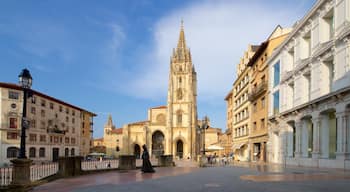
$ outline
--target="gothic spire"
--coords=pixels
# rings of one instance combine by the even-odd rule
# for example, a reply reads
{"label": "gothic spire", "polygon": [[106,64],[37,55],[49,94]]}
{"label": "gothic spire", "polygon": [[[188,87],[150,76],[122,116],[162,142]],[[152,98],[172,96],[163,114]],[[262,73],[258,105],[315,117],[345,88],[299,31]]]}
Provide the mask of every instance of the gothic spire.
{"label": "gothic spire", "polygon": [[185,37],[184,31],[183,20],[181,20],[181,26],[179,38],[178,44],[177,48],[179,49],[183,49],[186,50],[186,46]]}
{"label": "gothic spire", "polygon": [[113,127],[113,123],[111,114],[109,114],[108,119],[106,126],[111,127]]}

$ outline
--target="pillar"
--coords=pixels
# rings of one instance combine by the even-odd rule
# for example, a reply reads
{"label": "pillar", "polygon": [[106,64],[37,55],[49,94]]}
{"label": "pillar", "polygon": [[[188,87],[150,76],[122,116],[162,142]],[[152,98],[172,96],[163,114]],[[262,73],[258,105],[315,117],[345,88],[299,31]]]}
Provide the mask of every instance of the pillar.
{"label": "pillar", "polygon": [[348,117],[346,113],[342,112],[338,113],[336,113],[337,125],[337,146],[336,159],[344,159],[349,158],[348,141],[349,143],[348,133],[349,129],[348,122]]}
{"label": "pillar", "polygon": [[308,158],[308,121],[306,119],[302,119],[304,120],[301,120],[301,129],[302,127],[301,136],[301,157],[306,158]]}
{"label": "pillar", "polygon": [[313,145],[312,158],[317,159],[319,158],[320,154],[320,118],[318,117],[312,118],[313,128]]}
{"label": "pillar", "polygon": [[32,161],[33,160],[27,159],[14,159],[10,161],[13,163],[13,171],[12,169],[13,175],[13,179],[11,184],[9,187],[11,190],[16,191],[29,191],[31,187],[30,172],[30,168]]}
{"label": "pillar", "polygon": [[320,115],[321,119],[320,132],[320,154],[321,158],[329,158],[329,119],[328,114],[326,115]]}
{"label": "pillar", "polygon": [[296,144],[296,146],[295,144],[296,148],[294,154],[295,152],[295,158],[300,158],[301,154],[301,136],[302,126],[301,121],[295,121],[296,138],[295,140]]}

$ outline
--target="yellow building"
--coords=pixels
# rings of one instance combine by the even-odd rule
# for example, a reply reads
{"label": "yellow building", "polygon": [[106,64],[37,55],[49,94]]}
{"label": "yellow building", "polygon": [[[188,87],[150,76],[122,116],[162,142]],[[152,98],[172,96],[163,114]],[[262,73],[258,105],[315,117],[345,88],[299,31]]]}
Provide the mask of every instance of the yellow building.
{"label": "yellow building", "polygon": [[97,115],[87,111],[82,111],[81,114],[81,131],[80,150],[80,154],[81,156],[85,156],[88,155],[93,147],[93,139],[92,135],[93,131],[93,117],[95,117]]}
{"label": "yellow building", "polygon": [[284,29],[278,25],[266,41],[261,44],[256,52],[247,65],[251,68],[250,88],[248,96],[248,99],[250,103],[250,127],[251,127],[249,135],[251,161],[266,161],[266,143],[268,140],[267,117],[268,115],[268,82],[269,77],[268,68],[266,61],[270,56],[273,52],[282,42],[287,36],[291,30],[289,29]]}
{"label": "yellow building", "polygon": [[260,46],[253,45],[249,45],[247,50],[244,53],[240,60],[240,63],[237,65],[236,72],[237,77],[233,85],[233,90],[230,98],[228,98],[228,106],[231,105],[232,107],[232,112],[229,113],[232,117],[230,121],[233,124],[231,125],[233,134],[232,135],[232,150],[235,155],[235,160],[244,161],[250,161],[249,148],[250,148],[249,141],[249,120],[250,116],[249,111],[249,107],[250,103],[248,99],[249,81],[251,77],[250,68],[248,64],[250,60],[258,49]]}

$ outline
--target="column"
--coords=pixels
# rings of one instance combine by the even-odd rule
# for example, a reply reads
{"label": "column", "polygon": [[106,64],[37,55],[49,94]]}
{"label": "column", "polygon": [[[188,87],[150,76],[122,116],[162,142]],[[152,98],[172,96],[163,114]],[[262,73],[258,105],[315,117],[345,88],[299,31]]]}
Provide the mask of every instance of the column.
{"label": "column", "polygon": [[349,155],[348,146],[349,139],[348,136],[349,133],[348,118],[347,114],[343,112],[339,112],[341,113],[336,113],[337,123],[337,147],[336,158],[339,159],[343,159],[348,158]]}
{"label": "column", "polygon": [[320,115],[321,119],[320,132],[320,156],[323,158],[329,158],[329,121],[328,114],[326,115]]}
{"label": "column", "polygon": [[312,120],[313,126],[313,145],[312,158],[317,159],[319,158],[320,154],[320,118],[316,117],[315,119],[313,116]]}
{"label": "column", "polygon": [[294,154],[295,152],[295,158],[300,158],[301,154],[301,134],[302,126],[301,121],[295,121],[296,138],[295,140],[296,144],[295,146],[296,146],[295,150]]}
{"label": "column", "polygon": [[302,125],[301,126],[302,129],[301,134],[301,157],[306,158],[308,158],[308,124],[307,120],[303,119],[301,122]]}

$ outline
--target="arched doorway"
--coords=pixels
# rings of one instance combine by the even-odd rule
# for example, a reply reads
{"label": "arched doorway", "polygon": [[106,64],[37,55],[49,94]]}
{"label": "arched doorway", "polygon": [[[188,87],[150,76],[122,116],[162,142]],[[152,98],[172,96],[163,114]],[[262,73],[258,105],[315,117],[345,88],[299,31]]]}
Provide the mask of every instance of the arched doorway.
{"label": "arched doorway", "polygon": [[152,138],[152,155],[156,156],[154,157],[159,157],[159,156],[164,154],[164,135],[161,131],[157,131],[153,133]]}
{"label": "arched doorway", "polygon": [[141,150],[139,145],[137,144],[135,144],[134,147],[134,154],[137,160],[138,158],[139,160],[140,156]]}
{"label": "arched doorway", "polygon": [[176,156],[178,156],[181,160],[183,157],[183,144],[182,140],[178,140],[176,144]]}

